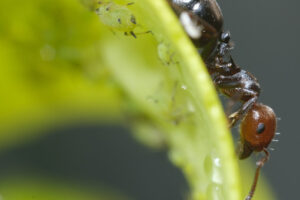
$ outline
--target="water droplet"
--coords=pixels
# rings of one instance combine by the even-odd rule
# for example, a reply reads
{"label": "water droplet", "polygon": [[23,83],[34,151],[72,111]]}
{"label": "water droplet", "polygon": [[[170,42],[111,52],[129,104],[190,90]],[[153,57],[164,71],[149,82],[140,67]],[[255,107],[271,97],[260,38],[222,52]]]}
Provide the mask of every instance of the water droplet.
{"label": "water droplet", "polygon": [[214,164],[218,167],[221,167],[220,158],[215,158],[214,160]]}
{"label": "water droplet", "polygon": [[213,184],[210,184],[207,188],[207,199],[212,200],[222,200],[224,199],[224,195],[222,189],[220,185],[212,183]]}
{"label": "water droplet", "polygon": [[194,104],[192,102],[188,102],[187,104],[187,108],[190,113],[194,113],[196,110]]}
{"label": "water droplet", "polygon": [[214,168],[213,167],[212,177],[212,181],[215,183],[222,184],[223,182],[223,177],[222,177],[220,169]]}
{"label": "water droplet", "polygon": [[221,112],[218,106],[212,106],[210,110],[211,115],[216,117],[222,114],[221,113]]}
{"label": "water droplet", "polygon": [[183,90],[187,90],[187,86],[186,85],[182,85],[181,87]]}
{"label": "water droplet", "polygon": [[214,183],[221,184],[223,183],[223,177],[221,171],[221,162],[220,158],[217,157],[213,159],[213,165],[212,176],[212,180]]}
{"label": "water droplet", "polygon": [[199,73],[197,77],[199,81],[206,81],[207,78],[205,74],[204,76],[204,73]]}

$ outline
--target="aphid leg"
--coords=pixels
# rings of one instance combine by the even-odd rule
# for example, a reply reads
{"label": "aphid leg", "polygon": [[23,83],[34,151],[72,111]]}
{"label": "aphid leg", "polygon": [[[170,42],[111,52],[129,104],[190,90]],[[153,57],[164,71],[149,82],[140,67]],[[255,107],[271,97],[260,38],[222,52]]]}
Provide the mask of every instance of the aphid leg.
{"label": "aphid leg", "polygon": [[108,11],[110,11],[111,7],[112,4],[109,4],[106,8],[105,10]]}
{"label": "aphid leg", "polygon": [[122,18],[118,18],[118,23],[121,24],[122,24],[121,19]]}
{"label": "aphid leg", "polygon": [[116,32],[111,28],[108,29],[112,32],[113,35],[116,35]]}
{"label": "aphid leg", "polygon": [[150,34],[154,35],[152,34],[154,33],[150,30],[144,32],[134,33],[137,35]]}
{"label": "aphid leg", "polygon": [[231,128],[243,117],[245,113],[247,113],[250,108],[255,104],[258,98],[256,97],[258,96],[255,96],[253,97],[244,103],[243,104],[241,108],[237,111],[233,113],[228,117],[229,119],[229,127]]}
{"label": "aphid leg", "polygon": [[135,38],[136,39],[137,38],[136,34],[132,31],[131,30],[128,34],[128,32],[124,32],[125,37],[126,36],[129,36],[129,34]]}
{"label": "aphid leg", "polygon": [[[130,34],[131,35],[135,38],[137,38],[137,35],[141,35],[150,33],[153,34],[152,31],[148,31],[144,32],[135,33],[132,31],[129,32]],[[127,36],[128,36],[128,33],[127,32],[123,33]]]}
{"label": "aphid leg", "polygon": [[130,31],[130,33],[135,39],[136,37],[136,36],[134,32],[132,31]]}
{"label": "aphid leg", "polygon": [[265,147],[263,150],[263,151],[265,154],[266,155],[262,158],[256,163],[257,167],[251,189],[250,189],[249,193],[245,199],[246,200],[251,200],[254,194],[258,180],[260,172],[260,170],[267,161],[268,161],[269,157],[269,153]]}

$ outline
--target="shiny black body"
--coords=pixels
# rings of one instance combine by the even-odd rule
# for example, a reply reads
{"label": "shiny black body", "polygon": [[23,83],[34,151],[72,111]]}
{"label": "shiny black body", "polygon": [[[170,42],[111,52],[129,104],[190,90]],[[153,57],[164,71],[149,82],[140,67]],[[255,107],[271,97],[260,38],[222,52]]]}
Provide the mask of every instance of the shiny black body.
{"label": "shiny black body", "polygon": [[[179,18],[185,30],[192,40],[195,45],[198,49],[207,66],[208,70],[211,75],[215,85],[219,91],[233,100],[242,102],[241,108],[236,112],[229,116],[230,124],[231,127],[235,125],[237,121],[241,119],[256,102],[260,93],[260,86],[257,80],[253,75],[237,66],[230,55],[230,51],[233,47],[230,41],[230,36],[229,32],[224,32],[223,27],[223,16],[218,3],[214,0],[167,0]],[[195,35],[200,37],[194,37],[194,34],[189,34],[200,30],[202,32]]]}
{"label": "shiny black body", "polygon": [[[217,32],[221,32],[223,27],[223,16],[219,6],[216,1],[211,1],[205,0],[207,1],[189,0],[184,0],[186,1],[178,0],[172,0],[170,4],[177,6],[177,9],[180,8],[183,10],[187,10],[198,16],[199,18],[204,20],[205,21],[210,25],[214,27]],[[177,11],[181,12],[180,10]]]}
{"label": "shiny black body", "polygon": [[[221,33],[223,29],[223,16],[219,6],[216,1],[212,1],[184,0],[185,1],[179,0],[168,0],[171,6],[179,17],[184,13],[188,14],[192,22],[194,23],[195,27],[202,26],[202,32],[200,37],[193,38],[189,35],[196,47],[201,51],[201,56],[205,57],[209,56],[216,46]],[[184,21],[182,24],[184,25]]]}

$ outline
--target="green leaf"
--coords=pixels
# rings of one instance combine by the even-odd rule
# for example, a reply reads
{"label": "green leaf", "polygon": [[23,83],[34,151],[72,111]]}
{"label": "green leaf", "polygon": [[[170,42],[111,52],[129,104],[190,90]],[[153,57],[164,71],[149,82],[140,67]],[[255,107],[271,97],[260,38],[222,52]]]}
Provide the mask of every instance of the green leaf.
{"label": "green leaf", "polygon": [[[136,34],[137,38],[123,36],[117,29],[115,35],[108,32],[101,42],[104,60],[113,75],[138,108],[158,129],[162,130],[163,136],[169,151],[170,158],[176,165],[182,169],[188,180],[192,191],[192,199],[241,199],[241,193],[238,168],[231,135],[227,127],[227,122],[217,95],[206,69],[197,52],[183,31],[174,15],[165,1],[149,1],[136,1],[130,8],[134,15],[139,26],[131,31],[138,33],[151,30],[153,34]],[[122,6],[126,6],[125,1]],[[169,64],[165,61],[170,60]]]}

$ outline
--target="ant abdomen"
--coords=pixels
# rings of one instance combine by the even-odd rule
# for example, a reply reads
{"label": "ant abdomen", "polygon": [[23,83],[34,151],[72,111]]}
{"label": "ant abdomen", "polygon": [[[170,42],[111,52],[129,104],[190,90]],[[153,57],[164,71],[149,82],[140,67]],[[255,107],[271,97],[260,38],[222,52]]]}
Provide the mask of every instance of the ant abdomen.
{"label": "ant abdomen", "polygon": [[240,127],[241,143],[238,152],[239,158],[242,159],[249,157],[253,151],[259,152],[268,147],[272,140],[275,134],[276,128],[276,116],[273,110],[268,106],[259,103],[255,103],[252,107],[247,113],[241,122]]}

